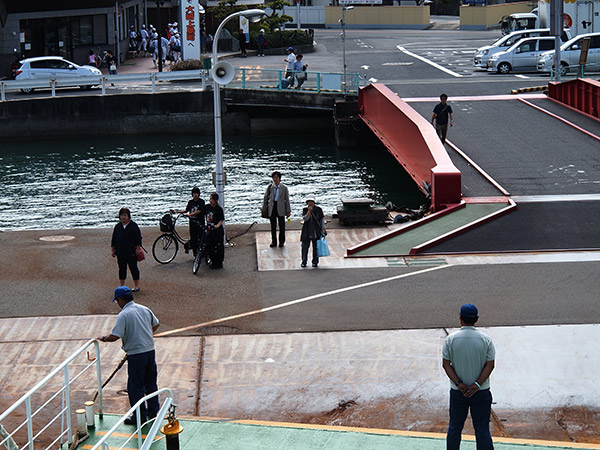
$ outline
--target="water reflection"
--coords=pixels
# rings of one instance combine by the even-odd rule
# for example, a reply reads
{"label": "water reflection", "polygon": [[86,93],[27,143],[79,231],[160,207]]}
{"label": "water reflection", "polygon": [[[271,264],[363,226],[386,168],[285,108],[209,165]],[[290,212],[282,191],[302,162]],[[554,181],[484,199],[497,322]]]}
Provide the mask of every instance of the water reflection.
{"label": "water reflection", "polygon": [[[0,158],[2,193],[0,197],[0,227],[5,230],[16,229],[57,229],[79,227],[107,227],[115,224],[118,208],[128,206],[137,222],[143,226],[156,225],[159,217],[171,207],[184,208],[194,184],[199,187],[205,200],[214,189],[211,176],[214,165],[214,144],[211,138],[193,136],[118,136],[112,137],[16,142],[3,143]],[[356,150],[337,149],[331,137],[296,135],[286,137],[239,137],[224,142],[224,164],[227,175],[225,190],[225,210],[228,223],[251,223],[260,219],[259,209],[271,171],[282,171],[282,180],[290,189],[293,217],[301,213],[304,197],[314,194],[326,214],[334,214],[341,198],[368,197],[380,202],[391,200],[396,204],[417,207],[423,200],[422,196],[398,164],[383,148]]]}

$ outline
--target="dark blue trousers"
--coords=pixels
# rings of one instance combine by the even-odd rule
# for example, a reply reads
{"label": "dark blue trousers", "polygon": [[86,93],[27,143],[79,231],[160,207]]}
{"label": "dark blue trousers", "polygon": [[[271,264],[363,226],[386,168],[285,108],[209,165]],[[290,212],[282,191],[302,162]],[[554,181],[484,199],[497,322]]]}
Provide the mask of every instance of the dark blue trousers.
{"label": "dark blue trousers", "polygon": [[[155,351],[153,350],[148,352],[137,354],[127,356],[128,366],[128,381],[127,386],[129,401],[131,406],[135,405],[144,396],[157,391],[157,366],[155,360]],[[140,411],[142,422],[144,422],[148,416],[154,417],[158,413],[159,407],[159,400],[157,396],[144,403],[140,407]]]}
{"label": "dark blue trousers", "polygon": [[493,450],[493,445],[491,435],[489,429],[489,425],[491,412],[492,396],[489,389],[481,390],[468,399],[458,390],[450,389],[450,416],[449,427],[447,433],[447,450],[459,450],[461,441],[461,435],[469,410],[470,411],[476,438],[476,450]]}

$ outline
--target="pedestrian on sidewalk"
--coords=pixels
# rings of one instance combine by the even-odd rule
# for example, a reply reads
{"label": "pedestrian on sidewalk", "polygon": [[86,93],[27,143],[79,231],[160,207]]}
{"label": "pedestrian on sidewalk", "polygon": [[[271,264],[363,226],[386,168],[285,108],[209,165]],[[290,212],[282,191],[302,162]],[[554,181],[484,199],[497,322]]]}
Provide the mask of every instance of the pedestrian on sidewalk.
{"label": "pedestrian on sidewalk", "polygon": [[450,121],[450,127],[454,126],[453,125],[453,111],[451,106],[447,104],[448,95],[444,93],[440,97],[440,103],[434,107],[431,122],[435,127],[436,131],[442,142],[445,145],[448,128],[448,124]]}
{"label": "pedestrian on sidewalk", "polygon": [[460,320],[461,328],[447,337],[444,343],[442,353],[442,366],[450,380],[450,404],[449,413],[450,417],[447,435],[447,450],[459,450],[464,424],[470,409],[475,434],[477,450],[493,450],[493,444],[489,428],[492,399],[489,377],[495,366],[495,349],[491,338],[473,327],[478,319],[478,311],[474,304],[464,304],[460,310]]}
{"label": "pedestrian on sidewalk", "polygon": [[138,255],[143,254],[141,232],[137,224],[131,220],[131,211],[127,208],[121,208],[119,211],[119,223],[116,224],[113,230],[111,242],[111,256],[117,258],[120,285],[124,287],[127,273],[128,266],[134,282],[133,292],[139,291],[140,270],[137,266],[138,260]]}
{"label": "pedestrian on sidewalk", "polygon": [[245,34],[243,29],[239,29],[239,35],[238,37],[241,55],[241,57],[245,58],[247,57],[246,42],[246,34]]}
{"label": "pedestrian on sidewalk", "polygon": [[259,34],[257,38],[258,54],[259,58],[260,56],[264,57],[265,56],[264,51],[266,40],[264,29],[260,29]]}
{"label": "pedestrian on sidewalk", "polygon": [[278,171],[274,171],[271,176],[273,181],[267,188],[264,195],[262,209],[263,216],[270,218],[271,230],[271,242],[270,247],[275,247],[278,245],[277,240],[277,225],[279,225],[279,247],[283,247],[285,242],[285,218],[291,216],[291,207],[289,197],[289,192],[287,186],[281,183],[281,173]]}
{"label": "pedestrian on sidewalk", "polygon": [[324,220],[324,214],[321,208],[316,205],[316,201],[314,196],[308,196],[305,201],[308,206],[303,209],[302,216],[304,222],[301,231],[301,254],[302,258],[301,267],[307,267],[308,251],[311,244],[312,244],[312,267],[318,267],[319,259],[317,247],[317,242],[322,236],[327,234],[325,229]]}
{"label": "pedestrian on sidewalk", "polygon": [[[115,324],[110,334],[98,337],[97,340],[103,342],[113,342],[121,339],[123,349],[127,355],[128,369],[127,389],[130,406],[134,406],[143,397],[157,391],[157,366],[155,358],[155,352],[153,334],[159,327],[159,321],[150,309],[133,301],[132,291],[126,286],[120,286],[115,289],[113,301],[117,303],[121,310],[117,316]],[[156,395],[140,405],[141,424],[156,417],[159,410],[159,399]],[[136,416],[134,412],[124,423],[130,425],[136,425]]]}
{"label": "pedestrian on sidewalk", "polygon": [[284,78],[287,79],[291,79],[290,82],[290,86],[293,86],[294,83],[293,78],[293,65],[296,60],[296,56],[293,51],[293,47],[288,47],[286,50],[288,55],[287,56],[284,60],[286,64],[286,70]]}

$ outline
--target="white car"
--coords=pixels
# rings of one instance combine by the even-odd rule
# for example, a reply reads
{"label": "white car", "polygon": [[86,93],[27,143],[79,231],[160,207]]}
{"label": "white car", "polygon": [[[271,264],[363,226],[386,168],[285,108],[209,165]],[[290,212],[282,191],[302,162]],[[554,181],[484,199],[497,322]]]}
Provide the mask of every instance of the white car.
{"label": "white car", "polygon": [[[45,81],[53,79],[58,80],[68,78],[70,79],[81,76],[95,76],[102,75],[101,71],[95,67],[86,65],[81,66],[71,62],[61,57],[53,56],[32,57],[21,61],[21,65],[16,73],[16,80],[20,81],[27,80],[36,80]],[[22,92],[27,93],[32,92],[34,88],[22,88]],[[81,88],[90,88],[93,86],[87,85],[82,85]]]}
{"label": "white car", "polygon": [[[530,37],[535,37],[550,36],[550,31],[548,27],[543,29],[537,29],[516,31],[507,35],[503,36],[491,44],[478,48],[474,56],[474,66],[487,69],[488,65],[487,64],[490,57],[499,52],[505,51],[517,42],[522,39]],[[572,37],[570,30],[566,29],[560,39],[564,42],[568,41]]]}
{"label": "white car", "polygon": [[512,71],[522,71],[524,72],[531,71],[535,72],[537,68],[538,57],[544,52],[555,48],[555,37],[535,37],[521,40],[505,51],[494,54],[488,61],[488,71],[506,74]]}
{"label": "white car", "polygon": [[[581,52],[581,46],[584,38],[590,38],[590,46],[588,51],[586,67],[590,67],[594,69],[600,68],[600,33],[589,33],[576,36],[562,45],[560,49],[561,62],[560,63],[560,71],[561,75],[566,75],[569,71],[570,67],[578,65]],[[554,51],[545,52],[538,57],[537,68],[538,72],[551,72],[554,65]]]}

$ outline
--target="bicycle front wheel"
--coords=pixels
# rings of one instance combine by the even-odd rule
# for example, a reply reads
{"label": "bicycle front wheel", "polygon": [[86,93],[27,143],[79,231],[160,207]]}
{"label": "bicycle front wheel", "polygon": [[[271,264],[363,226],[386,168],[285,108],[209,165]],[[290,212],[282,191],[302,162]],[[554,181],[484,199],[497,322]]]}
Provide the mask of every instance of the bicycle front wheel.
{"label": "bicycle front wheel", "polygon": [[174,236],[166,233],[159,236],[155,241],[153,245],[152,250],[153,256],[156,261],[162,264],[166,264],[171,262],[176,256],[178,251],[178,243]]}
{"label": "bicycle front wheel", "polygon": [[194,259],[193,266],[193,274],[197,274],[199,270],[201,264],[202,258],[202,254],[201,250],[198,250],[196,255]]}

